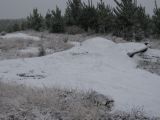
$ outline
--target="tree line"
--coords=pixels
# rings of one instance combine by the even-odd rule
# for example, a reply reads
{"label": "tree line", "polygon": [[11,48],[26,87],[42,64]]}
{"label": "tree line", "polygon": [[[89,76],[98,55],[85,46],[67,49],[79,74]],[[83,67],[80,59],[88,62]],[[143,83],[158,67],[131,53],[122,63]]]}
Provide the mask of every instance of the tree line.
{"label": "tree line", "polygon": [[24,22],[24,19],[13,19],[15,20],[11,19],[1,19],[0,22],[0,32],[6,31],[4,32],[10,32],[19,31],[22,23]]}
{"label": "tree line", "polygon": [[143,39],[144,38],[152,36],[159,37],[160,35],[160,7],[159,9],[156,0],[155,3],[155,7],[153,11],[153,17],[148,14],[147,14],[144,6],[138,4],[136,0],[115,0],[113,1],[117,4],[114,8],[107,4],[105,4],[103,0],[99,0],[95,6],[92,2],[92,0],[88,0],[88,2],[83,2],[80,0],[68,0],[64,15],[63,16],[59,7],[55,7],[57,8],[53,10],[48,10],[48,11],[45,16],[42,16],[39,12],[37,8],[32,10],[34,11],[24,20],[18,26],[17,24],[13,26],[15,30],[21,30],[32,29],[38,31],[48,30],[49,32],[54,33],[61,33],[65,32],[65,27],[72,26],[76,26],[83,29],[87,32],[87,31],[91,30],[97,33],[111,33],[116,36],[122,37],[127,40],[129,40],[134,39],[138,41]]}

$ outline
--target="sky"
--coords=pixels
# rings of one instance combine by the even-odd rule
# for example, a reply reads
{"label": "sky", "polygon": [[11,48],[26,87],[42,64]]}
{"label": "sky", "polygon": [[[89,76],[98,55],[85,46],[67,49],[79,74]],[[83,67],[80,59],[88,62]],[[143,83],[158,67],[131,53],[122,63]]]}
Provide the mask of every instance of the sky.
{"label": "sky", "polygon": [[[47,11],[49,9],[55,9],[56,5],[60,7],[62,10],[63,13],[66,6],[66,1],[68,0],[0,0],[0,19],[13,18],[23,18],[27,16],[31,12],[33,8],[38,8],[40,12],[44,15]],[[154,4],[154,0],[138,0],[138,3],[144,5],[142,6],[146,6],[146,12],[152,15],[153,13]],[[105,2],[113,6],[115,6],[114,0],[102,0]],[[157,0],[157,3],[160,8],[160,0]],[[95,3],[99,0],[93,0],[94,4]],[[87,2],[89,0],[82,0]]]}

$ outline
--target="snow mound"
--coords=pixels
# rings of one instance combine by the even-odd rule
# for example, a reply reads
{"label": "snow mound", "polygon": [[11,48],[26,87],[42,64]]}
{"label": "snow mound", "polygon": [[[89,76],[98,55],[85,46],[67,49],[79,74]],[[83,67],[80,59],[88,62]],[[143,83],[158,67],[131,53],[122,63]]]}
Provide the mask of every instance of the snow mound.
{"label": "snow mound", "polygon": [[133,52],[146,47],[144,44],[140,43],[128,42],[130,43],[119,43],[118,46],[123,52],[127,54],[129,52]]}
{"label": "snow mound", "polygon": [[[51,87],[54,85],[62,87],[76,88],[84,90],[88,90],[92,89],[103,94],[111,96],[115,101],[116,105],[115,106],[116,109],[129,110],[134,107],[143,107],[146,111],[154,114],[155,115],[160,115],[160,93],[159,95],[160,87],[160,77],[143,70],[136,68],[137,64],[135,60],[128,57],[126,53],[124,52],[137,47],[138,48],[142,46],[133,43],[129,44],[116,44],[109,40],[99,37],[95,37],[97,38],[90,39],[82,43],[82,45],[78,44],[74,47],[66,51],[60,52],[50,55],[38,58],[24,59],[12,60],[0,61],[0,77],[5,81],[11,81],[28,85],[41,87],[46,86]],[[22,74],[27,74],[29,77],[18,76]],[[35,77],[38,75],[39,76],[45,76],[41,78]],[[129,48],[131,44],[132,48]]]}
{"label": "snow mound", "polygon": [[1,36],[1,38],[5,39],[18,38],[23,39],[27,39],[25,40],[29,39],[37,41],[41,40],[40,39],[40,38],[35,36],[31,36],[27,34],[21,33],[11,33],[9,34],[4,35],[6,36]]}

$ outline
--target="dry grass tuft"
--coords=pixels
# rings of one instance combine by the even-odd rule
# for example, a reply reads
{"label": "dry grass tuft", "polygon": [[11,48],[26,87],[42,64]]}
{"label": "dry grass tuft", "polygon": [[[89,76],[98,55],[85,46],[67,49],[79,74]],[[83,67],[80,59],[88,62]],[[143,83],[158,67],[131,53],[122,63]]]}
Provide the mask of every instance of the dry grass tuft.
{"label": "dry grass tuft", "polygon": [[22,85],[13,85],[0,82],[0,119],[7,119],[5,120],[12,119],[17,119],[15,120],[25,119],[29,120],[34,119],[44,119],[44,118],[48,120],[59,119],[65,120],[90,119],[96,118],[102,114],[104,114],[110,111],[113,106],[113,100],[106,97],[95,92],[90,92],[86,93],[80,92],[73,90],[63,90],[55,88],[42,88],[44,89],[36,88],[29,88]]}
{"label": "dry grass tuft", "polygon": [[93,91],[88,92],[84,93],[85,92],[79,92],[75,90],[69,90],[54,88],[31,88],[21,85],[12,84],[4,83],[0,82],[0,120],[158,120],[158,118],[152,118],[152,119],[145,116],[141,111],[129,113],[121,112],[112,112],[113,104],[114,106],[114,101],[111,99],[103,95]]}

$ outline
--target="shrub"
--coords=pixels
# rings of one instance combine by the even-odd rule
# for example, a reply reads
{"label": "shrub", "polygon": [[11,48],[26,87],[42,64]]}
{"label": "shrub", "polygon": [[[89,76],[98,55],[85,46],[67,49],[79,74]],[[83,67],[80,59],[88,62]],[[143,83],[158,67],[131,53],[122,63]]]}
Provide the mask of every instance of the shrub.
{"label": "shrub", "polygon": [[0,34],[1,36],[5,36],[6,34],[5,30],[4,32],[3,30]]}
{"label": "shrub", "polygon": [[41,56],[45,56],[46,54],[46,52],[43,46],[41,45],[40,44],[38,56],[41,57]]}
{"label": "shrub", "polygon": [[145,35],[144,37],[144,31],[141,29],[139,27],[135,33],[135,39],[138,43],[139,42],[144,39]]}
{"label": "shrub", "polygon": [[76,34],[80,34],[85,32],[83,29],[77,26],[69,26],[65,27],[65,32],[69,34],[75,35]]}

